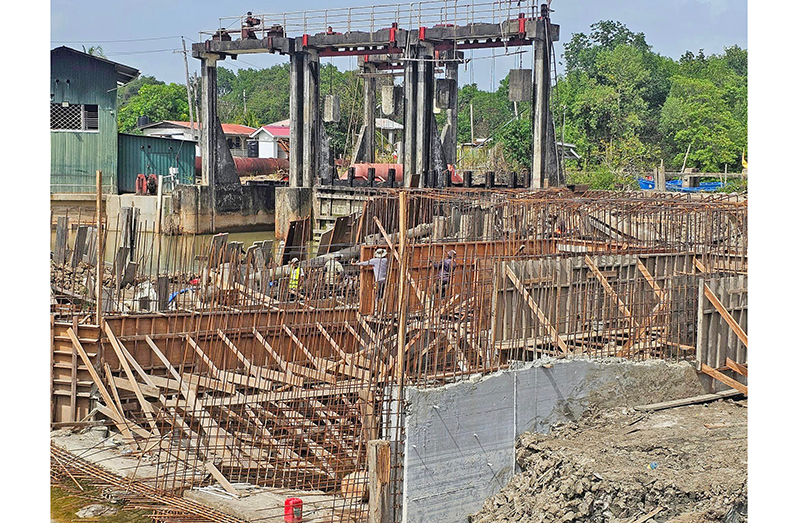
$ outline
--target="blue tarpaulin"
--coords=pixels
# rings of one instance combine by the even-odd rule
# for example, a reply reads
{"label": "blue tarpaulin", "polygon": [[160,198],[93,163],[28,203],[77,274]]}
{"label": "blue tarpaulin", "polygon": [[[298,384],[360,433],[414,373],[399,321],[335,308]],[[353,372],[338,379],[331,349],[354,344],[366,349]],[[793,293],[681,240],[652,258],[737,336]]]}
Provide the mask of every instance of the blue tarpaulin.
{"label": "blue tarpaulin", "polygon": [[[671,180],[666,182],[666,190],[681,192],[713,192],[719,190],[724,186],[724,182],[700,182],[699,187],[692,188],[682,186],[682,180]],[[646,190],[653,190],[655,186],[655,181],[642,178],[638,178],[638,183],[641,189]]]}

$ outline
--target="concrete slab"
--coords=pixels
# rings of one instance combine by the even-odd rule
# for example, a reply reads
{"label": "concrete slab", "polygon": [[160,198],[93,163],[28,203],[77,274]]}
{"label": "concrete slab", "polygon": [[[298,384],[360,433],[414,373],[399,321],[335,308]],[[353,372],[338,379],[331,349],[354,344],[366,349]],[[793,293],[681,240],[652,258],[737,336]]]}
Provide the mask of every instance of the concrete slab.
{"label": "concrete slab", "polygon": [[[239,490],[249,495],[234,500],[230,495],[219,489],[207,488],[192,489],[184,492],[183,497],[192,500],[247,521],[283,521],[285,499],[293,497],[301,498],[303,502],[303,522],[309,523],[327,521],[332,514],[333,504],[337,497],[317,491],[303,491],[284,489],[249,486],[234,485]],[[343,504],[343,500],[339,499],[336,505],[337,513]]]}

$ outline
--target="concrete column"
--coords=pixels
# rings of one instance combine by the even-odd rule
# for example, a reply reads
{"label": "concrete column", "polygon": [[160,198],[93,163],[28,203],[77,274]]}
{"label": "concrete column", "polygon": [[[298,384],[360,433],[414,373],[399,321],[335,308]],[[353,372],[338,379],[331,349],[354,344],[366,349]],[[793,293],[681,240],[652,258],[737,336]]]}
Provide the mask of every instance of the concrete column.
{"label": "concrete column", "polygon": [[215,232],[216,189],[215,190],[218,159],[216,143],[219,137],[217,135],[221,128],[217,112],[217,71],[216,67],[217,55],[205,55],[201,60],[201,71],[202,75],[201,94],[202,113],[201,118],[201,146],[202,168],[201,173],[202,185],[207,185],[209,193],[209,209],[210,231]]}
{"label": "concrete column", "polygon": [[[536,39],[534,43],[534,67],[533,126],[532,149],[532,166],[531,171],[533,188],[542,188],[544,184],[546,160],[546,147],[547,125],[549,121],[548,107],[550,80],[550,65],[548,49],[548,41]],[[544,34],[542,28],[537,34]],[[540,20],[537,24],[545,24]]]}
{"label": "concrete column", "polygon": [[304,53],[293,51],[290,56],[290,142],[289,171],[289,187],[302,187],[302,170],[304,135],[304,121],[303,117],[304,97]]}
{"label": "concrete column", "polygon": [[202,185],[212,186],[214,182],[214,168],[217,163],[215,142],[218,116],[217,115],[217,74],[216,65],[217,55],[208,54],[201,58],[201,71],[202,75],[201,90],[201,131]]}
{"label": "concrete column", "polygon": [[450,94],[452,101],[452,108],[446,108],[446,125],[447,131],[443,139],[444,157],[446,158],[446,162],[452,165],[456,165],[457,155],[457,130],[458,108],[458,72],[459,64],[455,61],[448,61],[445,67],[445,78],[453,81],[455,88]]}
{"label": "concrete column", "polygon": [[[418,67],[418,62],[410,60],[405,63],[404,86],[404,106],[403,153],[402,158],[404,174],[404,179],[403,186],[410,187],[412,176],[416,171],[416,135],[415,131],[416,123],[416,82]],[[413,58],[416,56],[413,48],[408,48],[408,57]]]}
{"label": "concrete column", "polygon": [[376,118],[375,110],[376,100],[376,70],[373,64],[366,63],[363,67],[364,77],[364,133],[363,137],[365,152],[363,161],[367,163],[373,163],[375,159]]}
{"label": "concrete column", "polygon": [[430,148],[430,124],[433,111],[434,67],[431,54],[424,45],[419,45],[419,57],[416,87],[417,91],[416,104],[416,145],[415,172],[423,175],[429,168]]}
{"label": "concrete column", "polygon": [[320,143],[320,128],[319,61],[317,52],[311,50],[306,53],[304,67],[304,102],[303,118],[304,122],[302,181],[302,187],[313,187],[318,167],[318,154]]}

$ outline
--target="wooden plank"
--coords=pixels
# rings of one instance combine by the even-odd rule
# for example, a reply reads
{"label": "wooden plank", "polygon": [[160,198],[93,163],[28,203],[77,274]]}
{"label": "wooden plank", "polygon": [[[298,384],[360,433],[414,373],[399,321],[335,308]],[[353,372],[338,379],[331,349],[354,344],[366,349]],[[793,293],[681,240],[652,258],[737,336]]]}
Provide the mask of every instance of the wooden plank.
{"label": "wooden plank", "polygon": [[[160,388],[143,384],[138,384],[140,392],[146,397],[154,398],[158,398],[160,394]],[[113,383],[117,388],[131,392],[135,392],[128,379],[113,376]]]}
{"label": "wooden plank", "polygon": [[125,374],[145,416],[152,431],[157,437],[162,436],[153,417],[154,409],[145,398],[136,380],[125,356],[120,347],[120,345],[108,323],[104,323],[105,330],[113,349],[117,356]]}
{"label": "wooden plank", "polygon": [[[206,407],[239,405],[244,404],[253,405],[266,402],[285,401],[297,401],[302,399],[338,396],[345,394],[357,394],[365,385],[357,380],[338,381],[335,386],[322,386],[310,389],[268,392],[253,394],[246,394],[233,397],[211,397],[197,400],[197,404]],[[165,407],[179,407],[184,404],[177,400],[166,400]]]}
{"label": "wooden plank", "polygon": [[224,489],[226,491],[235,497],[240,499],[240,494],[231,484],[212,462],[205,462],[204,464],[205,468]]}
{"label": "wooden plank", "polygon": [[256,338],[266,350],[269,355],[275,360],[280,368],[285,372],[290,375],[291,374],[288,368],[287,362],[285,362],[275,350],[271,346],[257,329],[253,326],[252,331]]}
{"label": "wooden plank", "polygon": [[548,332],[550,336],[556,343],[559,348],[563,353],[570,354],[571,350],[560,336],[556,329],[551,323],[529,293],[525,289],[520,280],[513,270],[505,265],[506,273],[514,285],[519,291],[529,307],[537,317],[543,326]]}
{"label": "wooden plank", "polygon": [[288,334],[290,338],[301,350],[316,369],[323,370],[318,360],[305,346],[297,337],[286,324],[283,324],[282,327],[284,331]]}
{"label": "wooden plank", "polygon": [[716,369],[708,366],[702,362],[700,371],[729,386],[743,394],[748,395],[748,391],[747,386],[740,383],[732,378],[727,376]]}
{"label": "wooden plank", "polygon": [[120,431],[129,441],[134,442],[135,438],[125,424],[124,416],[118,411],[112,398],[99,375],[94,368],[92,363],[71,327],[66,331],[84,364],[87,368],[105,403],[110,414],[109,418],[116,423],[115,424]]}
{"label": "wooden plank", "polygon": [[304,387],[304,380],[300,377],[296,376],[292,376],[284,372],[274,370],[259,366],[255,366],[247,359],[224,333],[219,329],[217,333],[225,344],[243,364],[245,369],[249,375],[256,379],[278,381],[285,384],[297,387]]}
{"label": "wooden plank", "polygon": [[367,464],[369,487],[369,502],[368,523],[390,523],[392,519],[392,513],[390,505],[390,475],[391,469],[390,442],[383,440],[373,440],[368,442]]}
{"label": "wooden plank", "polygon": [[649,513],[635,520],[633,523],[644,523],[652,518],[664,509],[664,507],[658,507]]}
{"label": "wooden plank", "polygon": [[605,291],[612,297],[621,313],[628,318],[634,327],[639,327],[639,324],[635,320],[632,314],[621,299],[610,285],[593,260],[589,256],[585,256],[584,261],[592,272],[600,282]]}
{"label": "wooden plank", "polygon": [[738,363],[734,361],[727,357],[725,362],[726,366],[735,372],[743,376],[748,377],[748,373],[747,366]]}
{"label": "wooden plank", "polygon": [[[181,393],[185,399],[187,403],[176,401],[171,406],[169,401],[163,402],[166,407],[172,406],[185,409],[187,413],[192,415],[198,421],[200,426],[209,438],[208,448],[215,449],[221,449],[220,455],[224,460],[231,452],[237,459],[241,459],[241,452],[235,447],[236,438],[225,431],[218,425],[204,409],[204,405],[189,388],[185,381],[154,342],[146,335],[145,339],[152,350],[165,366],[170,374],[176,379]],[[234,401],[241,401],[240,397],[234,397]],[[224,445],[219,444],[220,438],[224,441]]]}
{"label": "wooden plank", "polygon": [[634,409],[640,411],[654,411],[661,410],[689,405],[704,403],[724,399],[728,399],[742,394],[739,390],[732,389],[717,393],[701,395],[693,397],[662,402],[644,405],[635,406]]}
{"label": "wooden plank", "polygon": [[720,314],[724,320],[734,332],[746,347],[748,347],[748,340],[747,335],[722,304],[716,295],[711,290],[707,284],[704,284],[704,288],[703,291],[705,295]]}

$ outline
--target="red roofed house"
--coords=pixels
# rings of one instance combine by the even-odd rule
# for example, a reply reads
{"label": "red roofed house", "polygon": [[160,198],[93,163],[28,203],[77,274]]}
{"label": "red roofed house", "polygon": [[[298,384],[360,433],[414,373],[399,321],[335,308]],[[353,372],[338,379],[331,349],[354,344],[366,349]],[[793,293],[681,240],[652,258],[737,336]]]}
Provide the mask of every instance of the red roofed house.
{"label": "red roofed house", "polygon": [[[188,140],[197,140],[199,132],[197,131],[198,127],[196,121],[193,126],[195,131],[194,136],[192,136],[191,127],[189,122],[177,121],[162,121],[144,125],[139,128],[146,136],[152,136],[174,138]],[[233,157],[247,157],[247,142],[249,137],[256,129],[248,126],[236,124],[226,124],[222,123],[222,129]],[[196,154],[201,156],[198,144]]]}
{"label": "red roofed house", "polygon": [[249,135],[249,141],[257,144],[257,157],[262,158],[288,158],[290,149],[289,147],[290,137],[290,124],[288,119],[262,126]]}

